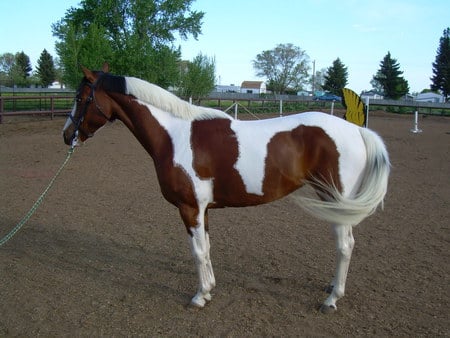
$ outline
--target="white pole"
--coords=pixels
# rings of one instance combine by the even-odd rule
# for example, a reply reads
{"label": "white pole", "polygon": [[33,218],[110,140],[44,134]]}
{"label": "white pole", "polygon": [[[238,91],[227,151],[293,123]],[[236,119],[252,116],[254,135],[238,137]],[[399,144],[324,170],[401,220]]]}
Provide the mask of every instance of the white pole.
{"label": "white pole", "polygon": [[417,133],[421,133],[422,131],[422,130],[418,128],[418,112],[416,109],[414,119],[414,128],[410,130],[412,131],[410,132]]}
{"label": "white pole", "polygon": [[235,114],[234,118],[237,119],[238,109],[238,104],[236,101],[234,109],[235,113]]}
{"label": "white pole", "polygon": [[283,113],[283,106],[282,99],[280,99],[279,105],[280,117],[282,117]]}
{"label": "white pole", "polygon": [[333,115],[334,115],[334,101],[332,101],[331,106],[331,110],[330,114]]}
{"label": "white pole", "polygon": [[192,97],[189,97],[189,103],[192,104]]}
{"label": "white pole", "polygon": [[370,98],[368,97],[366,97],[366,120],[365,127],[368,128],[369,116],[369,104]]}

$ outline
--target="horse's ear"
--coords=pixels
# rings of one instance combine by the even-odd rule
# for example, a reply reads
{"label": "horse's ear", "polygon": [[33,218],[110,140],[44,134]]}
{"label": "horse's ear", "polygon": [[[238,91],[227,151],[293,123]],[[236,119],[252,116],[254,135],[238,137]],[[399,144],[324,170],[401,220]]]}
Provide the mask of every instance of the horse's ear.
{"label": "horse's ear", "polygon": [[84,75],[89,82],[94,83],[96,79],[92,71],[81,65],[81,69]]}
{"label": "horse's ear", "polygon": [[105,73],[109,73],[109,64],[106,62],[104,62],[102,67],[102,71]]}

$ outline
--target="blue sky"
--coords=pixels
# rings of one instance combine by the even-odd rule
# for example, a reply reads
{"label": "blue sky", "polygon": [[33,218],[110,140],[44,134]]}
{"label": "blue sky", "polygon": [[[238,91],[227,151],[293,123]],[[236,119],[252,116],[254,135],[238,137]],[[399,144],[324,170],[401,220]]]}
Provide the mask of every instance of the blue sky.
{"label": "blue sky", "polygon": [[[349,87],[357,92],[371,88],[370,80],[379,68],[379,64],[388,51],[399,63],[412,93],[430,86],[431,69],[443,30],[449,26],[450,1],[446,0],[343,0],[339,1],[323,0],[261,0],[257,1],[229,0],[197,0],[193,5],[193,9],[205,12],[201,34],[197,41],[191,38],[187,41],[177,41],[181,46],[183,59],[191,60],[200,53],[216,59],[216,74],[221,84],[240,84],[243,80],[258,80],[251,63],[261,51],[273,49],[279,43],[290,43],[303,49],[308,55],[311,61],[315,60],[316,70],[329,67],[338,56],[349,69]],[[63,17],[67,9],[78,4],[79,0],[26,0],[14,1],[0,0],[0,53],[24,51],[30,57],[33,67],[45,47],[55,58],[54,39],[51,33],[51,25]]]}

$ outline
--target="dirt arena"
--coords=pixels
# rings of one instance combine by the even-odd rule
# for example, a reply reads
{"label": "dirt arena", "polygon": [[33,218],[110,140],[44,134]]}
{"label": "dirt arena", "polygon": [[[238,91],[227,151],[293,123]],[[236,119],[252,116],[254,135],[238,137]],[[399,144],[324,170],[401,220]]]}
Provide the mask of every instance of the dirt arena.
{"label": "dirt arena", "polygon": [[[196,289],[197,280],[185,230],[176,209],[161,197],[151,159],[120,121],[108,126],[76,152],[38,210],[18,234],[0,249],[0,336],[339,336],[450,336],[450,118],[428,116],[419,118],[420,135],[411,133],[414,117],[378,113],[370,115],[369,125],[386,140],[393,167],[384,211],[379,211],[354,229],[356,242],[347,282],[346,296],[338,302],[338,313],[324,316],[317,310],[327,294],[322,290],[330,282],[334,268],[334,245],[329,227],[302,212],[292,197],[264,206],[210,211],[212,257],[217,283],[211,303],[201,310],[187,306]],[[61,130],[65,120],[6,118],[0,129],[0,237],[4,236],[25,214],[47,185],[67,155],[67,147],[62,143]]]}

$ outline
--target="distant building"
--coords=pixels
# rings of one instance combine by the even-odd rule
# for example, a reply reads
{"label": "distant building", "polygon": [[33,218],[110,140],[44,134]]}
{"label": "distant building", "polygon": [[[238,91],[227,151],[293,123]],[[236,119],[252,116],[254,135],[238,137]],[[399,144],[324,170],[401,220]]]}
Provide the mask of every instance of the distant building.
{"label": "distant building", "polygon": [[239,93],[241,88],[238,86],[233,85],[235,84],[232,84],[228,85],[216,85],[215,90],[217,92],[230,92],[235,93],[233,92]]}
{"label": "distant building", "polygon": [[65,85],[60,83],[57,81],[53,82],[50,86],[49,84],[48,88],[53,89],[65,89]]}
{"label": "distant building", "polygon": [[384,97],[382,94],[374,90],[369,90],[371,91],[363,91],[360,96],[363,101],[367,99],[367,98],[372,99],[383,99]]}
{"label": "distant building", "polygon": [[240,91],[241,93],[260,94],[264,94],[267,92],[266,88],[266,84],[262,81],[243,81],[241,85]]}
{"label": "distant building", "polygon": [[426,92],[428,93],[422,93],[417,95],[414,100],[420,102],[427,102],[438,103],[442,103],[444,102],[444,98],[443,95],[436,93],[430,92]]}

